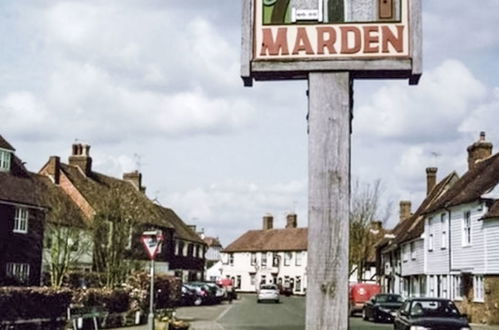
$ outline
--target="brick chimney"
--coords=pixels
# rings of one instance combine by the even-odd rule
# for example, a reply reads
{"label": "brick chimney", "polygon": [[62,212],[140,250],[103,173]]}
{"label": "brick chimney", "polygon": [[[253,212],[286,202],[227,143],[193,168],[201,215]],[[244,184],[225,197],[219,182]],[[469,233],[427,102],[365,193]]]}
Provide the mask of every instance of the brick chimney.
{"label": "brick chimney", "polygon": [[78,143],[72,144],[72,154],[69,158],[69,163],[70,165],[79,167],[86,176],[90,175],[92,171],[92,159],[89,154],[90,150],[90,145]]}
{"label": "brick chimney", "polygon": [[426,169],[427,189],[427,196],[429,195],[432,190],[436,185],[437,179],[437,174],[438,168],[434,167],[429,167],[427,168]]}
{"label": "brick chimney", "polygon": [[412,215],[411,210],[411,205],[412,207],[411,201],[400,201],[400,222],[401,222],[408,218]]}
{"label": "brick chimney", "polygon": [[285,229],[286,228],[297,228],[297,214],[293,213],[291,213],[287,215],[286,219],[287,221]]}
{"label": "brick chimney", "polygon": [[136,170],[135,171],[123,174],[123,180],[130,182],[136,189],[144,193],[146,188],[142,186],[142,174]]}
{"label": "brick chimney", "polygon": [[55,184],[59,184],[60,180],[60,158],[57,156],[50,156],[49,161],[46,168],[46,172],[53,180]]}
{"label": "brick chimney", "polygon": [[273,216],[270,214],[266,214],[263,218],[263,230],[266,230],[273,229]]}
{"label": "brick chimney", "polygon": [[486,135],[484,131],[480,132],[479,140],[471,145],[467,148],[468,154],[468,169],[471,170],[475,166],[476,162],[487,158],[492,155],[493,146],[492,143],[485,141]]}

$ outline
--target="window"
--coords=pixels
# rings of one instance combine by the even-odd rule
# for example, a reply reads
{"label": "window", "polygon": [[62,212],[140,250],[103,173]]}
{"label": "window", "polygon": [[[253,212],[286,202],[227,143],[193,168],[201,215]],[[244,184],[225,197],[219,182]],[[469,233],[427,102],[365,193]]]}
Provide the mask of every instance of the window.
{"label": "window", "polygon": [[475,275],[473,278],[474,302],[484,302],[484,280],[483,275]]}
{"label": "window", "polygon": [[229,253],[229,265],[232,266],[234,265],[234,257],[233,253]]}
{"label": "window", "polygon": [[30,265],[25,263],[7,263],[6,266],[6,276],[12,278],[14,278],[23,283],[27,283],[29,279]]}
{"label": "window", "polygon": [[446,229],[447,231],[446,218],[446,214],[442,212],[440,220],[441,226],[441,249],[446,249],[447,245],[447,236]]}
{"label": "window", "polygon": [[257,263],[257,258],[256,253],[251,253],[251,265],[256,265]]}
{"label": "window", "polygon": [[27,208],[22,208],[18,207],[15,211],[14,227],[13,232],[18,233],[27,233],[28,231],[28,217],[29,213]]}
{"label": "window", "polygon": [[301,277],[299,276],[296,277],[295,286],[295,290],[299,292],[301,291]]}
{"label": "window", "polygon": [[433,250],[433,235],[431,232],[429,235],[428,246],[428,250],[431,251]]}
{"label": "window", "polygon": [[289,266],[291,261],[292,256],[291,252],[285,252],[284,257],[284,266]]}
{"label": "window", "polygon": [[266,275],[261,275],[261,279],[260,284],[266,284]]}
{"label": "window", "polygon": [[177,255],[182,256],[184,255],[184,242],[182,241],[178,241],[178,243],[177,247],[178,247],[177,251]]}
{"label": "window", "polygon": [[407,262],[408,260],[408,245],[403,245],[402,248],[402,254],[403,262]]}
{"label": "window", "polygon": [[470,211],[466,211],[464,212],[463,223],[463,227],[462,244],[463,246],[467,246],[471,245],[471,213]]}
{"label": "window", "polygon": [[10,171],[11,156],[11,152],[9,151],[4,150],[0,149],[0,171],[7,172],[5,171]]}
{"label": "window", "polygon": [[410,251],[411,259],[413,260],[417,259],[416,258],[415,243],[414,241],[410,243]]}
{"label": "window", "polygon": [[431,297],[435,297],[435,277],[432,275],[430,275],[429,278],[429,296]]}
{"label": "window", "polygon": [[266,252],[262,252],[261,257],[261,266],[263,267],[267,266],[267,254]]}
{"label": "window", "polygon": [[255,286],[255,281],[256,283],[255,278],[255,274],[250,274],[250,284],[251,286]]}
{"label": "window", "polygon": [[273,262],[272,266],[275,267],[279,267],[280,256],[279,256],[277,252],[273,252]]}
{"label": "window", "polygon": [[189,257],[193,257],[194,255],[194,248],[193,244],[188,244],[187,247],[187,256]]}
{"label": "window", "polygon": [[449,298],[448,295],[448,290],[447,275],[442,275],[441,278],[441,291],[440,289],[441,294],[441,298]]}
{"label": "window", "polygon": [[236,278],[237,279],[236,282],[236,289],[240,289],[241,287],[241,275],[237,275]]}
{"label": "window", "polygon": [[302,264],[302,252],[296,252],[296,256],[295,265],[297,266],[301,266]]}
{"label": "window", "polygon": [[462,279],[461,275],[453,275],[452,278],[452,293],[453,299],[458,299],[458,300],[462,299],[462,290],[463,292],[462,285]]}
{"label": "window", "polygon": [[433,249],[433,227],[432,225],[433,219],[431,216],[428,221],[428,234],[429,232],[428,239],[428,251],[432,251]]}

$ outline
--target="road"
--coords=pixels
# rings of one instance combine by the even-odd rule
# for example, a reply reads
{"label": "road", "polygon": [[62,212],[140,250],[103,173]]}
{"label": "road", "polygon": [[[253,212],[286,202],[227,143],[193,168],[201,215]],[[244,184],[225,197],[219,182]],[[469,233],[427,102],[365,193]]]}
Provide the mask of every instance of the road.
{"label": "road", "polygon": [[[191,321],[191,330],[266,330],[303,330],[305,326],[305,298],[296,296],[286,297],[281,297],[281,303],[277,304],[273,303],[263,303],[257,304],[255,295],[240,295],[240,299],[230,304],[225,303],[221,305],[194,307],[185,307],[177,309],[177,317]],[[392,329],[391,324],[376,324],[365,322],[359,317],[350,318],[350,330],[373,329]]]}
{"label": "road", "polygon": [[[281,297],[281,303],[277,304],[273,303],[265,303],[257,304],[255,295],[245,294],[231,304],[225,303],[219,305],[192,307],[183,307],[177,309],[177,317],[191,322],[190,330],[303,330],[305,321],[305,298],[296,296],[286,297]],[[377,330],[386,329],[392,329],[392,325],[384,323],[375,323],[363,321],[360,317],[350,317],[350,330],[364,330],[373,329]],[[497,326],[492,327],[473,325],[472,330],[486,330],[499,329]]]}

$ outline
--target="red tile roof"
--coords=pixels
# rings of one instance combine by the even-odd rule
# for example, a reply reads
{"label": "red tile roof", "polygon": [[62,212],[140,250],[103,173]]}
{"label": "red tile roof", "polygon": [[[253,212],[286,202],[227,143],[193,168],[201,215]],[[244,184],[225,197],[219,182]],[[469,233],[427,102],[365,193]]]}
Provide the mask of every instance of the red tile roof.
{"label": "red tile roof", "polygon": [[308,234],[308,228],[286,228],[284,229],[254,230],[248,231],[226,247],[223,251],[225,252],[268,251],[292,251],[307,250]]}

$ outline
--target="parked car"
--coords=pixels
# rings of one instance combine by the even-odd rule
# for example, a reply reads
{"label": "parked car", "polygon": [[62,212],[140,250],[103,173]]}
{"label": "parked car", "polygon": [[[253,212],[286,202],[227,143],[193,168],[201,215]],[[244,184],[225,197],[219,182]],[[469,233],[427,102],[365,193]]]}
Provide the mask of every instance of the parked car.
{"label": "parked car", "polygon": [[379,284],[371,283],[351,283],[349,286],[349,313],[353,316],[356,312],[361,312],[363,308],[365,303],[375,295],[381,292],[381,288]]}
{"label": "parked car", "polygon": [[216,301],[218,303],[219,303],[223,300],[225,296],[225,292],[224,288],[220,286],[215,283],[211,282],[206,282],[208,283],[204,283],[210,288],[211,291],[215,293]]}
{"label": "parked car", "polygon": [[196,293],[197,298],[195,301],[194,305],[199,306],[197,305],[215,303],[216,299],[216,297],[214,293],[210,290],[210,288],[203,283],[201,282],[189,282],[184,284],[187,288],[195,291]]}
{"label": "parked car", "polygon": [[394,320],[394,330],[424,329],[434,329],[457,330],[471,330],[466,315],[461,314],[453,302],[449,299],[435,298],[408,298],[403,304],[397,313]]}
{"label": "parked car", "polygon": [[402,296],[397,294],[377,294],[365,303],[362,312],[362,318],[365,320],[373,319],[375,321],[385,321],[392,322],[398,310],[402,305],[404,300]]}
{"label": "parked car", "polygon": [[181,297],[180,304],[181,306],[185,306],[200,305],[202,302],[202,297],[198,295],[198,294],[194,288],[190,288],[190,287],[186,285],[182,285],[181,292]]}
{"label": "parked car", "polygon": [[280,302],[280,298],[279,289],[276,284],[262,284],[260,288],[257,293],[257,302],[259,303],[263,301],[275,301],[273,302],[278,303]]}

